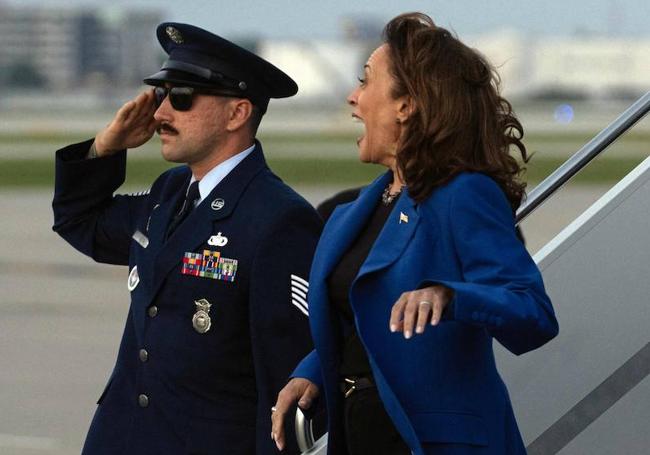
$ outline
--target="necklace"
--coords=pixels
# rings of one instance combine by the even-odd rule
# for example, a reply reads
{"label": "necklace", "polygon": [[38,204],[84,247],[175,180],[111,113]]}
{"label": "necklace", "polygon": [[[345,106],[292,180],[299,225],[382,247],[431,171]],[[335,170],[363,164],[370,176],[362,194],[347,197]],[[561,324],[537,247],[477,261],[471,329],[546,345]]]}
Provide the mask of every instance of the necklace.
{"label": "necklace", "polygon": [[386,206],[390,205],[401,193],[403,187],[399,187],[401,188],[397,191],[398,192],[392,193],[390,191],[391,184],[389,183],[382,193],[382,204]]}

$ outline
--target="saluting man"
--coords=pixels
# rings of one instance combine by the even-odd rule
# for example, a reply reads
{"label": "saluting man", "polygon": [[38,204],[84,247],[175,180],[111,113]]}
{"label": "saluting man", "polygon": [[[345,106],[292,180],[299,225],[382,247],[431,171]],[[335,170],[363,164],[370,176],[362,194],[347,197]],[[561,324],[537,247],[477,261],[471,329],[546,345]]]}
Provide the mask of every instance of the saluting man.
{"label": "saluting man", "polygon": [[[131,294],[131,305],[115,367],[101,397],[84,446],[83,454],[259,454],[278,453],[270,437],[270,409],[296,362],[311,350],[306,299],[310,263],[320,229],[320,219],[312,207],[267,168],[260,143],[255,140],[256,130],[271,98],[290,97],[298,91],[293,79],[264,59],[220,37],[188,24],[164,23],[157,28],[157,37],[169,57],[160,71],[144,80],[155,87],[122,106],[111,123],[91,140],[63,148],[56,153],[56,184],[53,206],[55,219],[54,230],[77,249],[99,262],[129,265],[127,286]],[[147,142],[157,130],[161,138],[163,157],[168,161],[187,164],[167,171],[156,180],[148,193],[139,195],[112,195],[125,179],[126,150]]]}

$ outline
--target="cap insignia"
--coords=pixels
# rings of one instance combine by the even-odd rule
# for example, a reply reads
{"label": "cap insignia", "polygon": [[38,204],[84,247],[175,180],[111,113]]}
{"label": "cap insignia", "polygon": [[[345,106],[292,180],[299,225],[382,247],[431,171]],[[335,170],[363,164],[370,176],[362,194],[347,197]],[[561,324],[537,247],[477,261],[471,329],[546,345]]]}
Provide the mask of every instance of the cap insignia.
{"label": "cap insignia", "polygon": [[170,26],[166,27],[166,33],[171,40],[175,43],[178,44],[182,44],[184,41],[183,37],[179,30],[174,27]]}

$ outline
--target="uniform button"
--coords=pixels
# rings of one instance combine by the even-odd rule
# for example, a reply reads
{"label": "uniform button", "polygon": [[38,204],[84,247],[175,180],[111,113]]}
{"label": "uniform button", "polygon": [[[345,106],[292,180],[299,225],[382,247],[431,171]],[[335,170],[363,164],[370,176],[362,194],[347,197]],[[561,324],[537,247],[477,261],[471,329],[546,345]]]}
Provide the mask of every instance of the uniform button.
{"label": "uniform button", "polygon": [[141,349],[139,352],[139,358],[141,361],[142,362],[146,362],[148,359],[148,353],[146,349]]}
{"label": "uniform button", "polygon": [[158,310],[157,306],[154,305],[148,308],[148,316],[152,318],[156,316],[158,312]]}
{"label": "uniform button", "polygon": [[138,397],[138,403],[140,407],[145,408],[149,405],[149,397],[145,394],[140,394]]}

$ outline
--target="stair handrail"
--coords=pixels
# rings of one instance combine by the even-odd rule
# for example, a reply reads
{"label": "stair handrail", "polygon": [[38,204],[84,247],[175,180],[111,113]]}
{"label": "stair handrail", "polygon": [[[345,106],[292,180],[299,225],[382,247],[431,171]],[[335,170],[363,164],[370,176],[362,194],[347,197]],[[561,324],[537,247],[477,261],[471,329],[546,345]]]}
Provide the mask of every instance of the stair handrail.
{"label": "stair handrail", "polygon": [[524,202],[517,211],[516,216],[517,225],[544,202],[570,179],[607,148],[623,134],[644,117],[650,110],[650,91],[644,94],[618,117],[573,155],[555,171],[547,177],[530,192]]}

